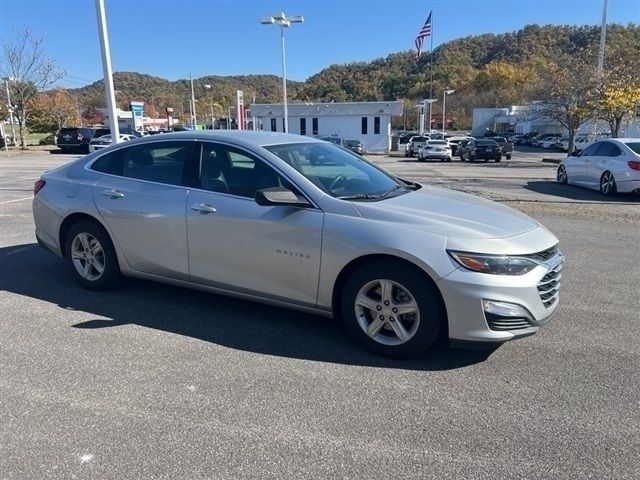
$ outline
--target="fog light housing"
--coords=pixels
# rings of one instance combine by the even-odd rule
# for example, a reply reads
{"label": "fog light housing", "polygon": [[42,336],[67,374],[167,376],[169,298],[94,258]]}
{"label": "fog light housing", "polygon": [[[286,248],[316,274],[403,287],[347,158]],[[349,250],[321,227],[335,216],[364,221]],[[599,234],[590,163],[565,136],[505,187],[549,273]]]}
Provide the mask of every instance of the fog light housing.
{"label": "fog light housing", "polygon": [[485,318],[490,329],[495,331],[518,330],[525,329],[533,327],[533,318],[527,309],[517,304],[506,302],[482,299]]}

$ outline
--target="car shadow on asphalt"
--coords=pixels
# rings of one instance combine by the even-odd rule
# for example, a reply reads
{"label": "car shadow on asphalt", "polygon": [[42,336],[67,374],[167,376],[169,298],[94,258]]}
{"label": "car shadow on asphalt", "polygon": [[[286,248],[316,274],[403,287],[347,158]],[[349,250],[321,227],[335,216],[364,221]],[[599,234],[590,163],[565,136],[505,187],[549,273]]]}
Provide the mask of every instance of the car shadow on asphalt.
{"label": "car shadow on asphalt", "polygon": [[86,312],[102,318],[71,325],[74,329],[94,330],[132,324],[190,337],[235,349],[270,355],[324,362],[373,367],[433,371],[457,369],[485,361],[496,350],[455,350],[446,345],[438,345],[422,356],[411,359],[390,359],[369,353],[348,339],[340,321],[189,289],[135,279],[125,278],[117,289],[104,292],[95,292],[82,288],[71,275],[64,261],[33,244],[0,248],[0,290],[55,304],[64,309]]}
{"label": "car shadow on asphalt", "polygon": [[553,181],[547,181],[538,180],[534,181],[528,181],[524,188],[537,193],[559,197],[580,202],[600,203],[607,204],[613,203],[630,204],[640,204],[640,196],[631,194],[618,194],[607,196],[597,191],[574,185],[563,184]]}

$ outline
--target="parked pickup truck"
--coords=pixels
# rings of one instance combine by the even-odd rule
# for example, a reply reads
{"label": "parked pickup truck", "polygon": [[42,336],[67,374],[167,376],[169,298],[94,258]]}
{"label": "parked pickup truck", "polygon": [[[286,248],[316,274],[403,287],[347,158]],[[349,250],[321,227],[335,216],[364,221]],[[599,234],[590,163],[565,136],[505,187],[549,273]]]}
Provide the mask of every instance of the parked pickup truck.
{"label": "parked pickup truck", "polygon": [[503,137],[485,137],[485,139],[489,139],[494,141],[500,145],[502,152],[505,156],[507,160],[511,159],[514,148],[513,144]]}

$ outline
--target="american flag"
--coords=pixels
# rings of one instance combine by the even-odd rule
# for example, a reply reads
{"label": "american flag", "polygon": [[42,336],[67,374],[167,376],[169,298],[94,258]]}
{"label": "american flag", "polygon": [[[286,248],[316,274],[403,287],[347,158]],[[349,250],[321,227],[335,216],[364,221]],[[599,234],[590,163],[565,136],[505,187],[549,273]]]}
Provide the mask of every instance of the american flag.
{"label": "american flag", "polygon": [[417,49],[416,60],[419,58],[424,40],[427,37],[431,35],[432,29],[431,21],[432,15],[432,11],[431,11],[426,21],[417,36],[415,41],[416,49]]}

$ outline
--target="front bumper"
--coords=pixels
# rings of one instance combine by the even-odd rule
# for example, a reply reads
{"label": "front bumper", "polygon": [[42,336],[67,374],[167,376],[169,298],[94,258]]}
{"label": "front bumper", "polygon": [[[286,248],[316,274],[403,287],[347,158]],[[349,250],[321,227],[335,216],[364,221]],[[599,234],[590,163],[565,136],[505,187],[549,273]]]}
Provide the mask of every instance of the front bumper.
{"label": "front bumper", "polygon": [[[559,292],[563,259],[562,255],[558,255],[526,274],[517,276],[491,275],[469,271],[460,267],[437,282],[443,297],[448,317],[449,337],[452,342],[499,343],[534,334],[554,316],[559,303]],[[514,313],[505,314],[498,309],[487,307],[487,302],[499,305],[514,305]],[[549,277],[553,277],[552,284],[555,291],[550,301],[549,292]]]}

